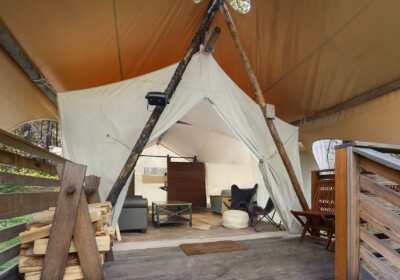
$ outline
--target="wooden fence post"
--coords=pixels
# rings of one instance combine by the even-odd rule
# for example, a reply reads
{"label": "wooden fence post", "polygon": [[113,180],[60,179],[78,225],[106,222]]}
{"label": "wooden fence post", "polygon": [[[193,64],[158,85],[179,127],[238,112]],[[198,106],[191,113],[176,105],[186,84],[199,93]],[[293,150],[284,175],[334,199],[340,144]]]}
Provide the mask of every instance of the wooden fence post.
{"label": "wooden fence post", "polygon": [[360,186],[360,160],[358,155],[353,152],[353,147],[340,148],[336,150],[336,173],[335,178],[336,190],[335,197],[336,203],[335,234],[335,279],[358,279],[360,272],[360,259],[359,255],[360,243],[360,236],[359,232],[360,222],[359,202]]}

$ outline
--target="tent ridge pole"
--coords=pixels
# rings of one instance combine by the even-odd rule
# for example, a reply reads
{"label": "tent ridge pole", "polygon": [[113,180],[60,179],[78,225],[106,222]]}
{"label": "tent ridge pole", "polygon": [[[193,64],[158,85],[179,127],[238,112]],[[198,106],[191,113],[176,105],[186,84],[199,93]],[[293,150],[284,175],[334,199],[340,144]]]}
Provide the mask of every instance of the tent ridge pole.
{"label": "tent ridge pole", "polygon": [[[122,190],[135,167],[138,159],[149,139],[151,134],[165,107],[160,106],[156,106],[144,127],[135,145],[127,159],[106,200],[111,202],[114,207]],[[209,28],[223,0],[213,0],[201,25],[194,36],[190,44],[181,59],[165,91],[166,96],[170,100],[179,84],[183,74],[192,57],[196,53],[205,34]]]}
{"label": "tent ridge pole", "polygon": [[297,197],[303,210],[308,212],[309,207],[302,190],[292,165],[281,140],[274,123],[273,119],[267,118],[266,113],[266,104],[262,89],[261,89],[260,85],[247,56],[244,48],[234,24],[228,9],[224,2],[220,8],[232,37],[236,47],[240,55],[245,67],[247,74],[248,74],[252,84],[255,91],[257,102],[260,107],[265,120],[276,146],[285,167],[290,179]]}
{"label": "tent ridge pole", "polygon": [[292,125],[299,126],[305,125],[305,124],[328,116],[342,111],[362,104],[400,89],[400,80],[398,79],[394,81],[379,87],[363,93],[357,96],[323,110],[306,116],[291,122]]}
{"label": "tent ridge pole", "polygon": [[0,23],[0,44],[8,54],[14,61],[26,74],[29,78],[51,101],[57,108],[57,101],[56,92],[44,76],[33,64],[1,21]]}

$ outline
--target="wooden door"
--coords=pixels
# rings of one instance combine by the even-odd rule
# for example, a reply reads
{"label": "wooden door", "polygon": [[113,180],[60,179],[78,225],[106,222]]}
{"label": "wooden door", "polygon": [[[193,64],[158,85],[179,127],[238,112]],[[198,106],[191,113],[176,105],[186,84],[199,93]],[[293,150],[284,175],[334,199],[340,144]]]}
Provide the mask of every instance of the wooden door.
{"label": "wooden door", "polygon": [[168,190],[167,197],[169,201],[180,201],[191,202],[194,207],[206,207],[205,175],[205,167],[204,163],[194,162],[189,163],[183,162],[171,162],[169,159],[168,164],[167,178]]}

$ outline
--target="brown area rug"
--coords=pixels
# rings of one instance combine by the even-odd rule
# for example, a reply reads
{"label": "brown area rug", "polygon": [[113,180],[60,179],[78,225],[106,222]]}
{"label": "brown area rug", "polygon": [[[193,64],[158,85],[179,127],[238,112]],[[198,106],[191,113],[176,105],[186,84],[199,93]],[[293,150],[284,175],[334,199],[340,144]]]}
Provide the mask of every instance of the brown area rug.
{"label": "brown area rug", "polygon": [[180,245],[180,247],[185,253],[185,254],[189,256],[194,255],[217,253],[233,251],[246,250],[247,248],[243,245],[237,242],[233,241],[219,241],[217,242],[198,243],[188,244],[184,244]]}

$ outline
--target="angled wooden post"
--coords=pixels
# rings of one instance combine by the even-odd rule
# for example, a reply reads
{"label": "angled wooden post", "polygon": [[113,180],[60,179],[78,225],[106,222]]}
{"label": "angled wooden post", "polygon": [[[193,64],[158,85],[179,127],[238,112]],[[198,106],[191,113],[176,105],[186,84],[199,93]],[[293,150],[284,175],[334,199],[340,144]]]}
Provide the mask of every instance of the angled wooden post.
{"label": "angled wooden post", "polygon": [[86,170],[86,166],[78,165],[68,162],[66,162],[63,169],[62,174],[61,186],[59,194],[51,231],[44,261],[43,269],[41,275],[41,280],[52,279],[63,279],[69,249],[71,241],[79,202],[82,190],[83,182]]}
{"label": "angled wooden post", "polygon": [[86,170],[86,166],[77,164],[68,161],[63,165],[57,166],[61,184],[48,244],[44,260],[41,276],[40,280],[53,279],[63,279],[72,237],[73,237],[78,254],[85,279],[99,280],[104,279],[104,275],[97,245],[95,239],[85,195],[83,189],[83,184]]}
{"label": "angled wooden post", "polygon": [[[129,156],[126,162],[108,195],[107,200],[111,202],[113,206],[116,204],[118,197],[126,183],[137,162],[140,155],[148,141],[151,134],[165,107],[161,106],[156,106],[146,124],[143,130]],[[171,80],[166,89],[165,93],[168,99],[170,100],[179,84],[183,74],[193,55],[198,51],[200,44],[203,39],[205,34],[209,28],[213,19],[219,8],[223,0],[213,0],[205,18],[180,61]]]}
{"label": "angled wooden post", "polygon": [[286,151],[274,124],[273,119],[267,118],[266,113],[266,104],[263,93],[256,76],[251,66],[243,46],[239,38],[239,36],[229,12],[229,11],[225,4],[223,3],[220,8],[232,37],[241,57],[252,84],[254,88],[257,100],[266,121],[268,127],[284,165],[287,171],[297,197],[298,197],[301,206],[304,211],[309,211],[309,207],[306,200],[301,188],[298,180]]}

